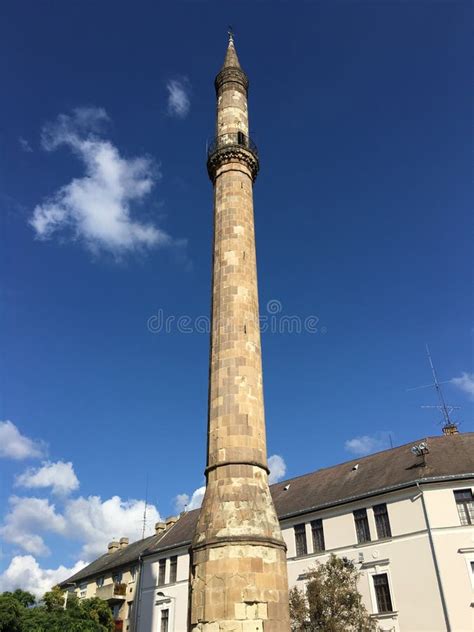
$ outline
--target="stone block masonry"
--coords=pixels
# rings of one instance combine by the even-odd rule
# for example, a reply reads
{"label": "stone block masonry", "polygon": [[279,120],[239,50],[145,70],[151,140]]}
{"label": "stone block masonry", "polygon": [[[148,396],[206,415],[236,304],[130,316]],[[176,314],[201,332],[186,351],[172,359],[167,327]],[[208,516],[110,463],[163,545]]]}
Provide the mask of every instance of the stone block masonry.
{"label": "stone block masonry", "polygon": [[209,385],[208,451],[206,473],[207,487],[191,549],[190,615],[189,628],[191,632],[289,632],[286,550],[269,490],[266,446],[253,205],[253,185],[259,166],[257,151],[249,137],[247,100],[248,80],[240,66],[231,35],[223,68],[216,77],[217,107],[216,136],[208,158],[208,171],[214,186],[214,224],[211,343]]}

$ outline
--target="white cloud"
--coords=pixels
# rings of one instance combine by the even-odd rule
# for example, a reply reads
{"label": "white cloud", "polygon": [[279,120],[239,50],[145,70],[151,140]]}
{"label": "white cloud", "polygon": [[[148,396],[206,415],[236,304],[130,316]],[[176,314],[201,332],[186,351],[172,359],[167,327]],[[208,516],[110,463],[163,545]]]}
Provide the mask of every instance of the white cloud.
{"label": "white cloud", "polygon": [[363,456],[378,451],[383,450],[390,447],[390,433],[386,432],[379,432],[372,435],[362,435],[346,441],[344,445],[345,450],[357,456]]}
{"label": "white cloud", "polygon": [[35,441],[21,434],[17,427],[10,420],[0,421],[0,457],[4,457],[19,460],[29,458],[37,458],[43,456],[45,451],[45,446],[40,442]]}
{"label": "white cloud", "polygon": [[178,494],[175,498],[175,510],[179,513],[187,509],[189,502],[190,498],[188,494],[184,493],[182,494]]}
{"label": "white cloud", "polygon": [[[98,496],[90,496],[86,498],[81,497],[67,501],[64,514],[66,522],[67,535],[84,543],[81,554],[86,559],[92,559],[106,552],[108,542],[114,538],[129,537],[131,541],[139,539],[142,533],[144,508],[145,504],[143,500],[122,500],[118,495],[104,501]],[[147,523],[146,536],[154,533],[154,524],[161,519],[159,513],[154,505],[148,504],[147,511]]]}
{"label": "white cloud", "polygon": [[181,79],[172,79],[167,82],[168,98],[168,113],[173,116],[180,118],[185,118],[189,112],[190,108],[189,85],[189,81],[185,78]]}
{"label": "white cloud", "polygon": [[285,476],[286,472],[286,464],[283,458],[279,455],[275,454],[268,458],[268,466],[270,470],[269,479],[269,484],[277,483]]}
{"label": "white cloud", "polygon": [[57,461],[59,462],[44,462],[40,468],[30,468],[16,477],[15,485],[30,488],[40,488],[51,487],[54,494],[65,495],[79,488],[79,481],[75,473],[71,462]]}
{"label": "white cloud", "polygon": [[188,511],[201,507],[205,492],[206,488],[207,487],[203,486],[196,489],[193,493],[191,497],[187,494],[181,494],[177,495],[175,499],[175,503],[176,511],[180,512],[185,510]]}
{"label": "white cloud", "polygon": [[474,373],[463,372],[461,376],[450,380],[452,384],[453,384],[466,394],[467,394],[470,399],[474,399]]}
{"label": "white cloud", "polygon": [[35,558],[30,555],[18,555],[13,557],[9,565],[0,576],[0,592],[7,591],[12,591],[18,588],[31,592],[38,597],[42,597],[45,592],[49,590],[55,585],[76,573],[84,567],[86,563],[82,561],[78,561],[73,567],[67,568],[61,565],[55,569],[45,569],[41,568]]}
{"label": "white cloud", "polygon": [[158,169],[151,158],[147,156],[124,158],[113,144],[98,135],[109,117],[102,108],[78,108],[70,115],[61,114],[55,122],[45,125],[42,134],[42,147],[49,152],[63,146],[67,147],[84,163],[85,175],[63,186],[51,197],[35,208],[30,223],[39,239],[48,239],[59,232],[82,242],[93,252],[106,251],[118,255],[140,249],[174,244],[169,235],[152,224],[138,221],[132,218],[132,203],[141,202],[151,191],[159,175]]}
{"label": "white cloud", "polygon": [[38,532],[52,532],[61,534],[65,532],[66,524],[64,517],[56,512],[55,506],[46,499],[13,496],[9,498],[10,509],[5,518],[4,523],[0,529],[0,534],[5,541],[19,546],[29,553],[36,555],[46,555],[50,552],[43,539]]}
{"label": "white cloud", "polygon": [[[108,542],[115,538],[128,537],[133,541],[141,538],[145,504],[143,500],[123,500],[118,496],[114,496],[104,501],[98,496],[81,497],[66,500],[63,512],[58,514],[55,506],[46,499],[12,496],[9,501],[11,506],[0,529],[0,534],[6,542],[17,545],[27,552],[36,555],[46,555],[50,552],[40,533],[55,533],[71,540],[76,540],[82,544],[81,557],[89,561],[106,552]],[[154,533],[154,524],[161,519],[155,506],[149,504],[147,508],[147,521],[146,536]]]}
{"label": "white cloud", "polygon": [[22,137],[18,137],[20,138],[18,139],[21,149],[26,152],[29,153],[33,152],[33,149],[30,144],[28,140]]}

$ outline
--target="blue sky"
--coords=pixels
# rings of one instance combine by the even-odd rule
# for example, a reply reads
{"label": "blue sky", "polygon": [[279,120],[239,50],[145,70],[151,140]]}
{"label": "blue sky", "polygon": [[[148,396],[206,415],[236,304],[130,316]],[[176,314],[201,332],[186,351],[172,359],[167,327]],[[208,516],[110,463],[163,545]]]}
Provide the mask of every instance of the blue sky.
{"label": "blue sky", "polygon": [[[281,456],[289,477],[389,446],[388,432],[396,445],[440,432],[438,412],[420,408],[437,402],[431,389],[406,390],[431,381],[423,345],[429,342],[448,401],[462,407],[457,416],[463,431],[473,430],[472,296],[471,73],[472,5],[468,2],[311,2],[305,3],[153,2],[19,2],[3,3],[0,18],[2,101],[0,176],[2,298],[0,439],[1,590],[20,582],[38,591],[64,575],[79,560],[91,559],[110,537],[139,533],[147,476],[150,502],[149,522],[174,512],[204,481],[209,336],[196,332],[196,319],[209,313],[213,191],[205,170],[206,141],[213,136],[215,108],[213,81],[225,54],[227,24],[233,24],[240,60],[250,79],[250,126],[261,155],[261,171],[254,188],[261,312],[280,324],[282,314],[317,319],[316,332],[262,334],[269,455]],[[161,317],[190,317],[193,333],[152,331]],[[275,460],[274,476],[283,475],[283,462]]]}

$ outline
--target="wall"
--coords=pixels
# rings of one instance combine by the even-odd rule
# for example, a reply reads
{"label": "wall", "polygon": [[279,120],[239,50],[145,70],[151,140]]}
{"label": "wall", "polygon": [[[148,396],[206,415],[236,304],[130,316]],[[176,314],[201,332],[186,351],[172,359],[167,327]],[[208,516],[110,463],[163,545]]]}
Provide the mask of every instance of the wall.
{"label": "wall", "polygon": [[[160,628],[161,610],[168,609],[170,614],[169,623],[169,631],[181,631],[186,632],[187,628],[188,587],[189,571],[189,555],[186,547],[179,549],[174,549],[170,552],[146,558],[143,563],[138,610],[137,632],[159,632]],[[168,559],[173,555],[178,555],[177,578],[176,583],[169,583],[170,564]],[[166,559],[166,573],[164,585],[158,586],[159,559]]]}
{"label": "wall", "polygon": [[[355,562],[361,573],[359,588],[368,611],[376,617],[380,630],[394,632],[443,632],[447,630],[420,493],[416,486],[408,489],[285,520],[281,524],[284,538],[288,548],[288,573],[290,586],[304,586],[306,571],[318,561],[325,562],[331,552],[347,557]],[[470,480],[465,483],[442,484],[422,486],[450,620],[452,632],[469,632],[473,630],[474,578],[470,568],[470,560],[474,561],[474,526],[461,526],[453,494],[453,489],[464,489],[473,485],[474,481]],[[160,632],[160,609],[168,606],[171,612],[169,632],[187,632],[187,618],[189,558],[186,547],[160,555],[167,558],[178,553],[177,583],[157,587],[159,555],[144,560],[141,593],[139,632]],[[377,573],[388,573],[393,612],[388,615],[378,616],[372,576]],[[387,504],[392,536],[378,541],[372,506],[383,502]],[[352,511],[366,507],[371,535],[371,542],[358,545]],[[326,552],[313,553],[310,521],[316,518],[323,518]],[[296,558],[294,531],[294,524],[306,523],[308,555]],[[169,582],[169,563],[165,581]]]}

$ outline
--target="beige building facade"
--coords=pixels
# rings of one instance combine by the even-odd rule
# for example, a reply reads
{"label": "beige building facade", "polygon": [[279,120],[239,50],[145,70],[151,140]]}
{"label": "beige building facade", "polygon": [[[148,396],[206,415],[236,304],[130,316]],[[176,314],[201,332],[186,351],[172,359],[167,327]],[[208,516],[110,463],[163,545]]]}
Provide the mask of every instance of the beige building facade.
{"label": "beige building facade", "polygon": [[[272,485],[271,490],[287,549],[287,569],[290,586],[304,586],[307,572],[316,562],[325,562],[331,553],[353,560],[361,574],[359,587],[364,603],[381,630],[388,632],[472,632],[474,620],[474,432],[456,435],[433,437],[425,440],[429,450],[424,463],[412,454],[409,444]],[[127,584],[127,599],[122,601],[122,629],[137,632],[187,632],[190,565],[190,544],[199,518],[199,509],[182,515],[177,522],[170,521],[165,532],[158,524],[159,533],[129,547],[128,566],[137,568],[133,580],[125,571],[121,580]],[[87,585],[85,596],[96,594],[96,578],[106,575],[104,585],[110,585],[116,568],[124,568],[123,560],[124,552],[119,550],[107,554],[69,580],[74,582],[79,595],[82,586]],[[96,564],[109,565],[106,573]]]}

